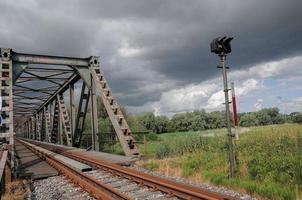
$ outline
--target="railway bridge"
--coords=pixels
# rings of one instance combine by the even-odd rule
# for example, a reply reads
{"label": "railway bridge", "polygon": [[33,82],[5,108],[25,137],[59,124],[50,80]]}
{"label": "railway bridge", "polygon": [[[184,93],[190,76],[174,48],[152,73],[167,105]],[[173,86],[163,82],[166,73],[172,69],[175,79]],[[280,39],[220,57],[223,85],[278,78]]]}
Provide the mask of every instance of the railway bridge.
{"label": "railway bridge", "polygon": [[[1,72],[1,90],[2,104],[1,113],[3,125],[0,130],[2,138],[7,138],[12,145],[14,134],[34,140],[67,145],[67,146],[80,147],[88,105],[90,104],[91,109],[92,150],[99,150],[99,137],[97,110],[97,96],[99,96],[107,112],[124,152],[128,156],[139,156],[139,152],[129,127],[117,102],[112,93],[100,66],[99,58],[95,56],[90,56],[86,58],[76,58],[18,53],[8,48],[1,48],[0,70]],[[80,94],[75,96],[75,89],[74,85],[78,83],[82,84]]]}
{"label": "railway bridge", "polygon": [[[187,184],[164,178],[121,165],[140,157],[139,149],[120,107],[112,92],[101,68],[99,59],[96,55],[85,58],[80,58],[19,53],[9,48],[0,48],[0,130],[1,145],[7,145],[1,150],[0,173],[0,190],[2,194],[8,184],[15,177],[33,180],[59,175],[62,179],[55,179],[54,183],[46,187],[55,187],[59,190],[73,191],[60,199],[207,199],[236,199],[233,197],[214,192]],[[102,105],[106,111],[125,156],[110,155],[99,152],[100,134],[98,127],[98,100],[102,101]],[[83,138],[84,124],[87,114],[90,114],[91,128],[91,151],[80,149]],[[51,183],[49,179],[44,185]],[[44,196],[39,199],[48,199]]]}

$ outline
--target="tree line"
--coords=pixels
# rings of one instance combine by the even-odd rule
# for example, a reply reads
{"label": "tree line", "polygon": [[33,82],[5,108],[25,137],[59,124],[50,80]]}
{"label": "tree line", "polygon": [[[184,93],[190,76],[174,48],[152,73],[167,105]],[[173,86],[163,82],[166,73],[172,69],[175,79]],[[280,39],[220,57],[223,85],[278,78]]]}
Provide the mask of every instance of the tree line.
{"label": "tree line", "polygon": [[[130,127],[133,132],[140,132],[151,131],[155,133],[177,132],[186,131],[198,131],[211,129],[226,128],[225,111],[220,111],[206,112],[204,109],[191,112],[178,113],[169,118],[165,116],[155,116],[152,112],[148,112],[137,115],[129,115],[124,107],[122,107],[122,111]],[[238,113],[239,125],[243,127],[258,126],[288,123],[302,123],[302,112],[295,112],[288,114],[279,113],[281,112],[276,106],[271,108],[266,108],[253,112]],[[102,103],[102,101],[98,101],[98,108],[99,125],[102,132],[115,132],[108,117],[107,112]],[[233,120],[232,116],[230,120]]]}
{"label": "tree line", "polygon": [[[149,112],[138,115],[126,115],[128,122],[130,126],[134,132],[138,131],[145,131],[149,130],[155,133],[160,133],[182,131],[198,131],[202,130],[222,128],[226,127],[225,112],[223,111],[206,112],[205,110],[196,111],[175,114],[171,119],[165,116],[155,116],[153,113]],[[280,113],[278,108],[275,107],[271,108],[265,108],[261,110],[254,112],[247,112],[238,114],[239,121],[239,125],[244,127],[255,126],[260,126],[273,124],[294,123],[302,123],[302,113],[296,112],[289,114],[284,114]]]}

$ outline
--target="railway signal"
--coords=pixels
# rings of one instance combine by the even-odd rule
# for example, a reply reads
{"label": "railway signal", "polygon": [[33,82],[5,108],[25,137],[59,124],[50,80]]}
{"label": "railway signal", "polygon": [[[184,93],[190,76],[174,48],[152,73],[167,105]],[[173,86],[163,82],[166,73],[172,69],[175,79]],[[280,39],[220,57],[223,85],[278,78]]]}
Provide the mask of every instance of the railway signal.
{"label": "railway signal", "polygon": [[220,58],[221,65],[217,67],[222,69],[224,88],[225,99],[226,119],[227,126],[228,146],[228,157],[230,165],[229,175],[230,179],[235,177],[235,163],[236,165],[235,158],[234,147],[234,143],[233,139],[234,135],[231,130],[230,116],[229,99],[229,91],[227,77],[227,71],[226,71],[228,68],[225,63],[227,54],[231,53],[231,43],[230,43],[233,39],[233,37],[221,37],[223,38],[218,37],[218,38],[213,39],[210,45],[211,49],[211,52],[217,54]]}

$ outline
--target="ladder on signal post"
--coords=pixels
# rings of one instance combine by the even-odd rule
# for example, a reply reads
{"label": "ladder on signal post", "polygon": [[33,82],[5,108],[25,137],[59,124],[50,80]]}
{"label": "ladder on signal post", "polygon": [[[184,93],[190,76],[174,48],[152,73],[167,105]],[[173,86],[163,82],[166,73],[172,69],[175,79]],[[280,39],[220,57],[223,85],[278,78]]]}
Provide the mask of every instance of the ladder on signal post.
{"label": "ladder on signal post", "polygon": [[127,156],[139,156],[139,151],[136,142],[128,125],[122,112],[121,109],[116,100],[112,95],[112,93],[104,76],[102,72],[97,58],[92,57],[89,63],[90,68],[92,77],[96,86],[97,91],[99,92],[104,105],[110,119],[120,142],[124,151]]}

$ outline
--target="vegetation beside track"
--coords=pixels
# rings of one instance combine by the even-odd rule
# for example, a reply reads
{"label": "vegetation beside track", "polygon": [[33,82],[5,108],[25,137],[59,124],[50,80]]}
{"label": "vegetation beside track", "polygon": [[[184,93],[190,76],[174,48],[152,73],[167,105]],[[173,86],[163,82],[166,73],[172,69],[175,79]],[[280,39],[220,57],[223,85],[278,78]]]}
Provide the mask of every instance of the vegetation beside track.
{"label": "vegetation beside track", "polygon": [[[241,135],[240,141],[236,142],[237,156],[239,160],[237,178],[233,179],[227,179],[228,169],[226,142],[226,128],[214,129],[218,127],[225,127],[224,112],[215,112],[207,113],[203,111],[177,114],[169,120],[162,116],[155,117],[152,113],[148,113],[137,116],[128,116],[127,120],[133,132],[140,131],[152,130],[153,133],[146,134],[148,143],[145,157],[147,161],[141,163],[144,167],[170,175],[184,177],[199,182],[211,182],[219,185],[223,185],[263,196],[272,199],[295,199],[302,190],[302,125],[292,123],[302,123],[302,115],[298,113],[293,113],[289,115],[280,114],[278,108],[268,108],[255,112],[239,114],[240,125],[245,126],[245,133]],[[100,119],[99,124],[102,151],[119,154],[123,154],[120,144],[113,141],[108,136],[104,137],[106,132],[113,132],[109,119]],[[135,135],[136,141],[143,141],[143,135]],[[84,135],[89,143],[85,147],[89,147],[91,134]],[[143,144],[139,144],[140,151],[143,155],[145,151]],[[85,123],[90,124],[89,114]],[[91,132],[87,127],[84,131]],[[168,133],[162,133],[168,131]]]}
{"label": "vegetation beside track", "polygon": [[208,131],[194,132],[181,132],[161,134],[155,136],[148,144],[147,155],[148,160],[140,163],[143,167],[168,175],[184,177],[197,182],[203,182],[207,181],[216,184],[247,191],[248,193],[255,194],[271,199],[296,199],[302,188],[302,125],[292,124],[284,124],[250,128],[250,130],[240,136],[240,140],[236,142],[237,156],[239,161],[237,177],[234,179],[227,179],[228,167],[226,145],[225,130],[221,129]]}
{"label": "vegetation beside track", "polygon": [[0,198],[3,200],[22,200],[27,199],[27,198],[30,192],[29,184],[30,183],[24,180],[17,180],[10,183],[10,184],[5,186],[6,188],[5,194]]}

